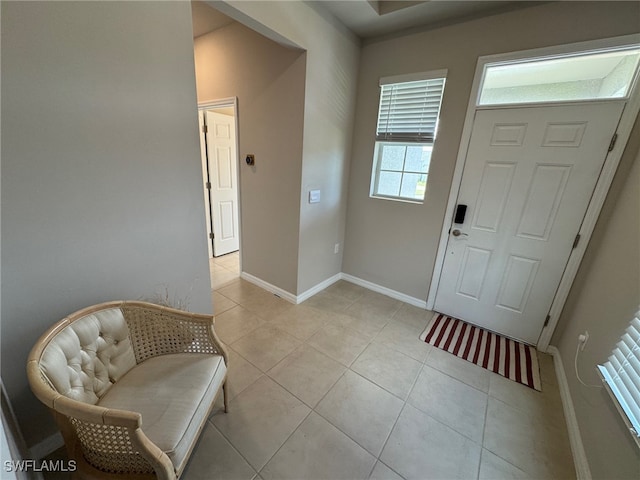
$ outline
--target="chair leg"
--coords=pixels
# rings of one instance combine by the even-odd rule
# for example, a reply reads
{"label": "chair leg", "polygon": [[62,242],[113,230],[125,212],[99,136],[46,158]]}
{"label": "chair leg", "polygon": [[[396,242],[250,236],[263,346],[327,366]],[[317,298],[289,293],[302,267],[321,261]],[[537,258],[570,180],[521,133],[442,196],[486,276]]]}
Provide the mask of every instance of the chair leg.
{"label": "chair leg", "polygon": [[225,380],[225,381],[223,384],[223,394],[224,408],[224,412],[227,413],[228,411],[228,397],[227,380]]}

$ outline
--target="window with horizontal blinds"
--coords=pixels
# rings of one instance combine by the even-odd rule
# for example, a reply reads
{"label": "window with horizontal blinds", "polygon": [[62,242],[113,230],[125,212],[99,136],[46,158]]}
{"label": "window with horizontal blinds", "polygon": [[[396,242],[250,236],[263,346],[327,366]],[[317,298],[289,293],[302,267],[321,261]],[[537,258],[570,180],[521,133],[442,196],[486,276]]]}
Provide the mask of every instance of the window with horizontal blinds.
{"label": "window with horizontal blinds", "polygon": [[381,90],[376,137],[376,141],[389,141],[430,143],[434,142],[445,81],[445,77],[432,79],[381,85]]}
{"label": "window with horizontal blinds", "polygon": [[640,447],[640,310],[631,321],[629,326],[609,358],[603,365],[598,365],[599,370],[611,393],[617,402],[619,408],[624,414],[630,426],[630,430]]}

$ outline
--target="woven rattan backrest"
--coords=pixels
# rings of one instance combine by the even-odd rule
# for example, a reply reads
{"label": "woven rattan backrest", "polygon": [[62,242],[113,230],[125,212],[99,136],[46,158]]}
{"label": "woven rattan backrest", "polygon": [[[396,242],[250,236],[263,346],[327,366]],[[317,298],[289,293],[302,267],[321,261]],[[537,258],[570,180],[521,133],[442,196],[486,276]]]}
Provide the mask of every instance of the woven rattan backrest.
{"label": "woven rattan backrest", "polygon": [[210,332],[211,324],[204,322],[197,323],[185,321],[183,317],[168,310],[161,310],[148,308],[135,304],[123,304],[122,311],[129,328],[132,345],[137,364],[149,358],[159,355],[179,353],[196,353],[221,354],[211,340]]}

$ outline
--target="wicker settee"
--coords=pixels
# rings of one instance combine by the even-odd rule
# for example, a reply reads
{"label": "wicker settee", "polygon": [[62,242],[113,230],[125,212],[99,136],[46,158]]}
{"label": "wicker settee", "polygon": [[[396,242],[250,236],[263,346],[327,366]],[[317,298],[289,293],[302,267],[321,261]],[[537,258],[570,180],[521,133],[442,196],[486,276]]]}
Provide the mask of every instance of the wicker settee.
{"label": "wicker settee", "polygon": [[51,410],[63,435],[69,458],[76,461],[78,478],[144,478],[177,479],[182,474],[192,450],[220,391],[224,392],[224,405],[227,410],[226,379],[228,358],[223,345],[214,332],[212,316],[195,314],[143,302],[109,302],[83,309],[58,322],[41,337],[30,353],[27,370],[30,386],[36,396]]}

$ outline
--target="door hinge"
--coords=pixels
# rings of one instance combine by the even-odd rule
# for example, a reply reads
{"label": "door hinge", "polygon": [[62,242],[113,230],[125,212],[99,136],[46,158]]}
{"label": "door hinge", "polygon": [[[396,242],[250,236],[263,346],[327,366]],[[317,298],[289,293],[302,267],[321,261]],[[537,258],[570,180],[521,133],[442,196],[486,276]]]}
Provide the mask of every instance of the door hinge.
{"label": "door hinge", "polygon": [[579,243],[581,236],[580,234],[577,234],[574,240],[572,247],[572,249],[575,249]]}
{"label": "door hinge", "polygon": [[550,319],[551,318],[550,315],[547,315],[544,323],[544,327],[548,326]]}
{"label": "door hinge", "polygon": [[209,237],[210,239],[214,239],[215,237],[214,233],[209,233]]}
{"label": "door hinge", "polygon": [[202,129],[203,133],[206,133],[204,134],[208,133],[208,127],[205,123],[205,125],[203,125]]}
{"label": "door hinge", "polygon": [[211,188],[211,182],[206,182],[206,188],[210,190]]}
{"label": "door hinge", "polygon": [[610,152],[614,149],[618,136],[617,132],[616,134],[615,132],[611,140],[608,148],[608,152]]}

